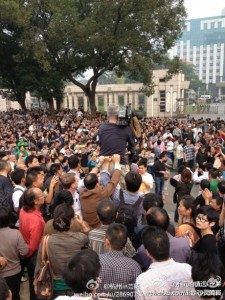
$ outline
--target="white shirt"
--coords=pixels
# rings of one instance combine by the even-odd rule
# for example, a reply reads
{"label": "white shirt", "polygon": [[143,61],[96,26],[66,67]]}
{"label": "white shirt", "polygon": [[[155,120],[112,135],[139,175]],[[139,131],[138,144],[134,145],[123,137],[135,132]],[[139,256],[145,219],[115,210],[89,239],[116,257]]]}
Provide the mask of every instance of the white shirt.
{"label": "white shirt", "polygon": [[[194,286],[189,287],[184,283],[188,283],[192,284],[191,273],[191,266],[188,264],[175,262],[172,258],[168,260],[161,262],[156,262],[152,263],[147,271],[139,275],[136,280],[136,291],[135,300],[159,300],[180,299],[184,300],[191,299],[197,299],[190,295],[186,296],[182,295],[183,296],[171,296],[171,292],[177,292],[190,290],[194,290]],[[177,285],[180,284],[180,286]]]}
{"label": "white shirt", "polygon": [[173,136],[171,133],[167,133],[167,132],[163,134],[163,136],[164,142],[168,136],[169,137],[170,137],[172,140]]}
{"label": "white shirt", "polygon": [[174,144],[172,141],[169,141],[166,145],[166,150],[169,152],[173,152]]}
{"label": "white shirt", "polygon": [[195,171],[193,175],[193,180],[195,183],[199,183],[204,179],[209,180],[208,173],[208,172],[203,171],[203,174],[200,176],[198,176],[198,171]]}
{"label": "white shirt", "polygon": [[15,190],[17,191],[13,192],[12,197],[14,208],[17,212],[19,208],[19,202],[21,195],[22,197],[24,190],[25,192],[25,187],[19,185],[15,185],[14,190]]}
{"label": "white shirt", "polygon": [[[141,184],[141,189],[143,190],[140,190],[144,193],[149,193],[153,187],[153,183],[154,181],[152,175],[147,172],[143,174],[141,174],[142,178],[142,184],[144,184],[144,188]],[[150,187],[146,187],[146,183],[148,186]]]}
{"label": "white shirt", "polygon": [[184,157],[183,151],[183,147],[180,143],[177,147],[176,156],[177,154],[177,159],[183,159]]}

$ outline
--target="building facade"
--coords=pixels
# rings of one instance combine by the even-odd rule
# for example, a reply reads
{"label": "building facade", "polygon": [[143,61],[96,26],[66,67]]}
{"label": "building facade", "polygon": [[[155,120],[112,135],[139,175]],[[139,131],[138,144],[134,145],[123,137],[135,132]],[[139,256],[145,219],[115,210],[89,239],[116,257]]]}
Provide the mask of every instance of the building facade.
{"label": "building facade", "polygon": [[[131,103],[132,110],[138,110],[143,111],[146,117],[173,117],[183,113],[184,111],[184,90],[189,89],[189,81],[184,81],[184,75],[180,73],[173,76],[171,80],[167,81],[165,80],[166,74],[166,70],[153,70],[153,79],[155,87],[154,90],[154,94],[148,97],[141,91],[143,86],[142,83],[122,84],[113,84],[97,85],[96,92],[96,103],[97,111],[103,112],[107,110],[107,106],[111,104],[115,104],[119,106],[124,106]],[[80,88],[72,84],[66,86],[64,95],[63,108],[77,109],[79,107],[83,107],[85,111],[89,110],[88,98]]]}
{"label": "building facade", "polygon": [[[189,81],[185,81],[183,73],[176,74],[168,81],[165,80],[167,72],[166,70],[153,70],[154,94],[148,97],[142,90],[143,86],[143,83],[119,84],[113,84],[97,85],[96,92],[96,103],[97,111],[102,112],[107,112],[107,106],[113,103],[119,106],[124,106],[130,103],[132,110],[142,111],[146,117],[173,117],[184,114],[184,90],[189,89]],[[89,111],[89,102],[87,97],[79,87],[73,84],[70,84],[65,87],[62,108],[67,109],[78,109],[79,107],[83,107],[85,111]],[[48,105],[43,101],[31,96],[28,91],[26,94],[26,105],[27,109],[47,109]],[[13,102],[0,97],[0,111],[6,111],[10,109],[20,109],[18,102]],[[56,109],[56,104],[54,99],[54,106]]]}
{"label": "building facade", "polygon": [[181,38],[177,42],[172,51],[172,56],[178,56],[185,61],[192,63],[195,67],[198,74],[199,78],[202,82],[206,84],[206,88],[207,90],[210,84],[214,84],[225,81],[225,8],[220,16],[188,20],[186,22],[186,27]]}

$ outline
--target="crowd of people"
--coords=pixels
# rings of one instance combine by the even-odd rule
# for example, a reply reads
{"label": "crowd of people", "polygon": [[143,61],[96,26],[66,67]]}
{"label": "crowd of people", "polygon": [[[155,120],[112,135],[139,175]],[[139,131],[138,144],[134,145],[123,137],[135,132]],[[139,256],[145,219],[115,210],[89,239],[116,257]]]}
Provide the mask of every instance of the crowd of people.
{"label": "crowd of people", "polygon": [[[53,283],[53,292],[50,299],[64,300],[69,299],[134,299],[138,300],[151,299],[222,299],[225,280],[225,146],[225,122],[221,120],[202,119],[196,120],[189,116],[184,120],[164,118],[142,118],[138,124],[141,134],[137,134],[137,129],[118,125],[118,107],[110,104],[106,115],[99,115],[92,117],[81,109],[59,111],[54,118],[46,111],[37,110],[25,112],[12,110],[0,114],[0,299],[4,300],[8,299],[19,300],[21,283],[28,278],[30,300],[38,300],[37,285],[43,261],[43,250],[46,245]],[[170,219],[169,214],[164,208],[164,199],[174,203],[174,220]],[[200,186],[197,198],[192,195],[193,184]],[[174,187],[174,195],[168,195],[168,185]]]}

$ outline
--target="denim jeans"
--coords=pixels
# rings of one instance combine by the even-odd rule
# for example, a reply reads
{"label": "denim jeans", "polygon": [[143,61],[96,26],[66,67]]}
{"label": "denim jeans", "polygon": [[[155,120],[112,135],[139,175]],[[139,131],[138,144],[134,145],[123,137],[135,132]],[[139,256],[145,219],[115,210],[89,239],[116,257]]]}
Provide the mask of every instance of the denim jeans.
{"label": "denim jeans", "polygon": [[155,193],[158,195],[162,196],[163,189],[164,185],[164,180],[163,176],[161,177],[155,177]]}

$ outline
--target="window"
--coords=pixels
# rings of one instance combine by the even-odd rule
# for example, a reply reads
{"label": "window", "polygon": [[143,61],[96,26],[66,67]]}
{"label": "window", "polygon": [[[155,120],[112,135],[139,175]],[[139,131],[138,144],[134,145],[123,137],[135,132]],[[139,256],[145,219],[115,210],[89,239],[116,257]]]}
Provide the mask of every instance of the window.
{"label": "window", "polygon": [[159,82],[165,82],[165,78],[161,78],[160,77]]}
{"label": "window", "polygon": [[99,95],[98,98],[98,111],[102,113],[104,112],[104,96],[103,95]]}
{"label": "window", "polygon": [[144,111],[145,109],[145,98],[144,94],[140,94],[139,96],[138,94],[138,101],[139,105],[138,109]]}
{"label": "window", "polygon": [[78,107],[84,107],[84,97],[82,96],[78,96]]}
{"label": "window", "polygon": [[165,90],[163,91],[158,92],[160,93],[160,112],[165,112],[166,103]]}
{"label": "window", "polygon": [[124,106],[124,96],[123,95],[119,95],[118,98],[118,105],[120,106]]}

